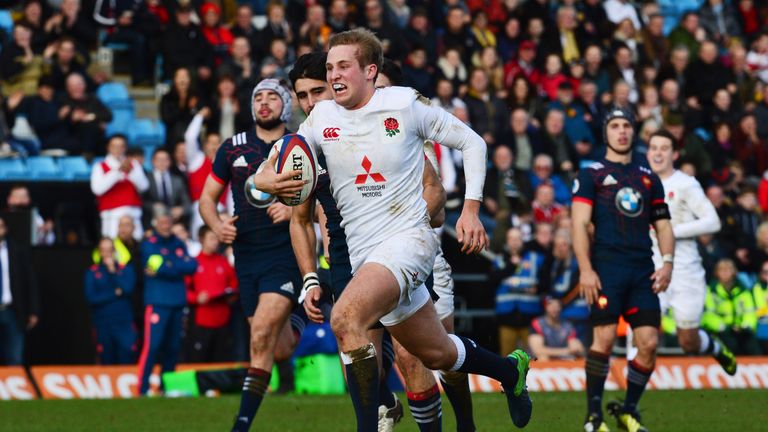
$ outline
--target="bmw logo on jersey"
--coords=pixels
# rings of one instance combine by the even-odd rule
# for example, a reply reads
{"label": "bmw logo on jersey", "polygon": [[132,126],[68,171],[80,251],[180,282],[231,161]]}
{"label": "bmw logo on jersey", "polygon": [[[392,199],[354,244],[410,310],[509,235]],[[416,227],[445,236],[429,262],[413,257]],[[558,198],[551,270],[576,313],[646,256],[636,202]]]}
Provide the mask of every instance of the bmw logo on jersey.
{"label": "bmw logo on jersey", "polygon": [[633,188],[631,187],[623,187],[617,193],[615,199],[615,203],[618,210],[623,214],[629,217],[636,217],[642,213],[644,204],[642,194]]}

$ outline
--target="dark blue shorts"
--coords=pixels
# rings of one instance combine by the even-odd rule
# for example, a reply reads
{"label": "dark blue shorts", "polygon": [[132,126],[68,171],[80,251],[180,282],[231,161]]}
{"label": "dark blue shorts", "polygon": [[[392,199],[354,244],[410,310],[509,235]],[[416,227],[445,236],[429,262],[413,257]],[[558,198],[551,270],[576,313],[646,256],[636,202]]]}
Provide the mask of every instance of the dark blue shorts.
{"label": "dark blue shorts", "polygon": [[334,260],[331,264],[329,269],[330,277],[330,283],[334,300],[338,299],[352,278],[352,271],[350,262],[341,260],[338,261]]}
{"label": "dark blue shorts", "polygon": [[645,326],[659,327],[661,321],[659,297],[652,291],[652,282],[650,278],[654,271],[653,263],[649,259],[647,264],[643,263],[636,264],[601,261],[594,262],[593,266],[600,279],[602,287],[601,296],[597,304],[591,306],[590,317],[593,325],[605,325],[617,323],[621,315],[634,328]]}
{"label": "dark blue shorts", "polygon": [[271,292],[280,294],[289,298],[295,306],[302,287],[302,278],[292,249],[290,245],[268,250],[257,250],[241,244],[235,243],[234,248],[236,273],[238,278],[241,304],[246,317],[252,317],[255,311],[260,294]]}

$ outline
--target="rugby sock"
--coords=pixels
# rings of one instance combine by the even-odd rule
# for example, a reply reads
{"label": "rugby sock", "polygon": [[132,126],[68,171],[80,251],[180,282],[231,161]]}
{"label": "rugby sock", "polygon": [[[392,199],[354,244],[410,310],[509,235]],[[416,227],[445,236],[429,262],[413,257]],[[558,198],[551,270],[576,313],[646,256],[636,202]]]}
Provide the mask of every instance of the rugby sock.
{"label": "rugby sock", "polygon": [[636,360],[632,360],[628,365],[627,388],[626,398],[624,402],[624,412],[636,413],[638,403],[644,390],[653,372],[653,368],[646,368],[638,364]]}
{"label": "rugby sock", "polygon": [[412,414],[421,432],[432,432],[441,431],[441,424],[442,412],[440,391],[436,383],[432,388],[424,392],[418,393],[407,392],[408,403]]}
{"label": "rugby sock", "polygon": [[290,315],[290,322],[291,328],[294,334],[297,345],[304,331],[308,320],[302,309],[302,313],[295,313],[295,312]]}
{"label": "rugby sock", "polygon": [[241,399],[240,408],[233,427],[232,432],[248,431],[253,420],[267,390],[271,376],[271,372],[256,368],[250,367],[244,381]]}
{"label": "rugby sock", "polygon": [[602,419],[602,400],[605,383],[609,370],[610,355],[591,350],[587,354],[585,366],[588,406],[589,413],[599,415]]}
{"label": "rugby sock", "polygon": [[390,372],[394,361],[394,352],[391,340],[391,337],[388,332],[385,332],[382,342],[382,369],[381,380],[379,388],[379,405],[383,405],[389,408],[394,407],[396,403],[395,396],[388,386],[387,381]]}
{"label": "rugby sock", "polygon": [[469,386],[468,376],[464,373],[454,372],[440,371],[440,380],[443,388],[454,410],[456,418],[458,432],[474,432],[476,428],[473,421],[473,414],[471,394]]}
{"label": "rugby sock", "polygon": [[714,338],[709,336],[707,332],[702,329],[699,329],[698,332],[701,341],[700,350],[700,354],[710,354],[716,356],[720,353],[721,347],[718,341]]}
{"label": "rugby sock", "polygon": [[349,392],[356,412],[358,432],[368,432],[377,430],[378,424],[379,386],[380,381],[375,347],[371,342],[359,348],[341,353],[341,357],[345,367]]}
{"label": "rugby sock", "polygon": [[514,359],[500,356],[479,346],[470,339],[452,334],[448,334],[450,338],[456,346],[458,353],[457,359],[450,371],[456,371],[466,373],[480,374],[497,380],[509,388],[513,388],[516,384],[518,377],[517,363]]}

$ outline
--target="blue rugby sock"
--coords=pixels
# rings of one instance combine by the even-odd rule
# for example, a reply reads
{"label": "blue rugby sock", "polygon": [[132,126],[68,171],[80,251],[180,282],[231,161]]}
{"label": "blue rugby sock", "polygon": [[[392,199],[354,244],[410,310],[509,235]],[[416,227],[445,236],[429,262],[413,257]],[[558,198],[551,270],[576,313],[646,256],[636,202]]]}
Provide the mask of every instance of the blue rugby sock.
{"label": "blue rugby sock", "polygon": [[633,414],[637,412],[637,406],[642,395],[653,372],[653,368],[647,368],[638,364],[636,360],[632,360],[628,365],[627,388],[626,397],[623,408],[625,412],[633,413]]}
{"label": "blue rugby sock", "polygon": [[379,405],[384,405],[389,408],[394,407],[396,403],[394,394],[392,392],[387,383],[387,379],[394,363],[394,353],[391,338],[388,332],[385,332],[382,342],[382,369],[381,380],[379,388]]}
{"label": "blue rugby sock", "polygon": [[588,414],[598,414],[602,419],[602,400],[605,383],[609,370],[610,355],[591,350],[587,354],[585,366],[588,407]]}
{"label": "blue rugby sock", "polygon": [[475,432],[476,428],[473,419],[473,412],[471,395],[467,373],[440,371],[440,380],[445,393],[451,404],[454,410],[456,419],[458,432]]}
{"label": "blue rugby sock", "polygon": [[420,432],[436,432],[441,431],[442,410],[441,403],[441,395],[438,387],[436,384],[430,389],[421,393],[415,393],[407,392],[408,403],[413,417],[417,424]]}
{"label": "blue rugby sock", "polygon": [[356,412],[358,432],[368,432],[377,430],[378,421],[379,389],[380,380],[375,347],[370,343],[357,349],[341,353],[341,357],[345,367],[350,395]]}
{"label": "blue rugby sock", "polygon": [[479,346],[473,341],[467,338],[459,336],[450,333],[449,336],[456,346],[458,353],[458,357],[456,362],[450,370],[453,371],[483,375],[497,380],[509,388],[513,388],[516,384],[518,377],[517,363],[515,359],[500,356]]}
{"label": "blue rugby sock", "polygon": [[262,401],[268,387],[271,376],[271,372],[260,369],[251,367],[248,371],[244,381],[239,411],[233,427],[232,432],[248,431]]}

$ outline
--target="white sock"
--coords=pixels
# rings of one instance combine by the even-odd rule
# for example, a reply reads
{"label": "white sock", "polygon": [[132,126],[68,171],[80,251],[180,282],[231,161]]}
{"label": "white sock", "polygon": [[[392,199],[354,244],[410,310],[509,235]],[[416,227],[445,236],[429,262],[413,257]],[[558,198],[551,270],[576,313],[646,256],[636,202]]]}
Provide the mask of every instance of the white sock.
{"label": "white sock", "polygon": [[[708,353],[714,355],[719,354],[720,350],[720,344],[716,340],[711,338],[708,333],[701,329],[699,329],[698,332],[701,341],[699,353],[704,354]],[[712,343],[712,348],[710,352],[710,343]]]}

